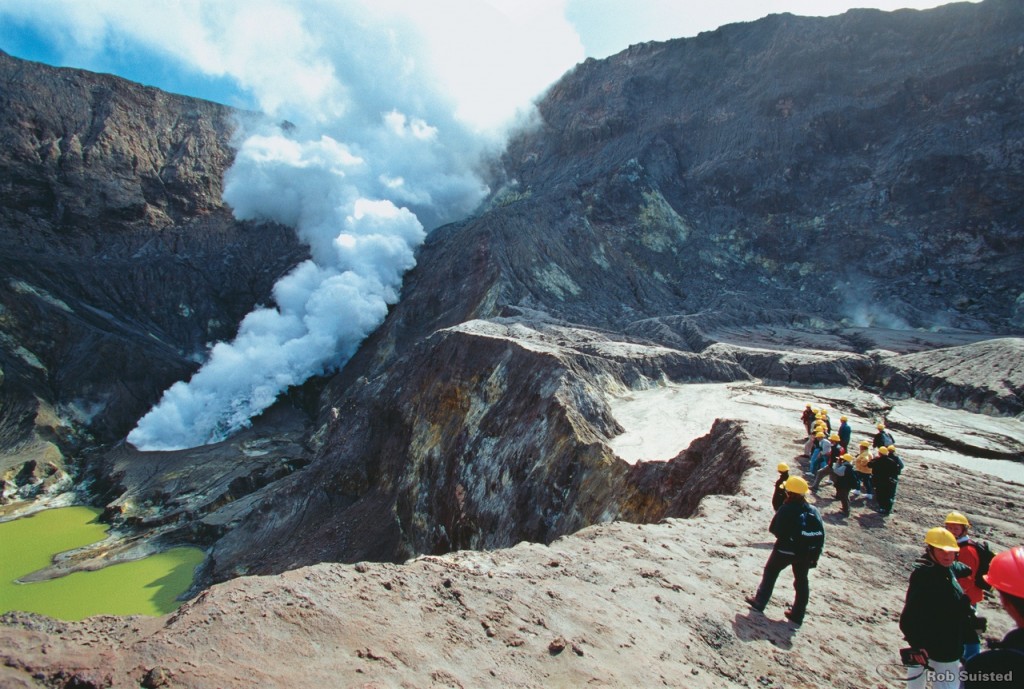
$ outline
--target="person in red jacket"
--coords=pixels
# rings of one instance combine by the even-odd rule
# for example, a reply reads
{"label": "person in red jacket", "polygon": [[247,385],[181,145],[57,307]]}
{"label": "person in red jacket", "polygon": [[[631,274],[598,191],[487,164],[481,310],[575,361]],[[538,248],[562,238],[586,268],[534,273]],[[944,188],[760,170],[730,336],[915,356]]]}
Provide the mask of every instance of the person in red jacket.
{"label": "person in red jacket", "polygon": [[801,416],[801,419],[804,424],[809,436],[811,433],[812,427],[812,423],[815,419],[816,415],[811,403],[807,403],[805,408]]}
{"label": "person in red jacket", "polygon": [[989,645],[992,647],[965,664],[965,689],[1004,689],[1020,685],[1020,678],[1024,676],[1024,546],[1017,546],[995,555],[991,562],[988,574],[984,575],[984,581],[997,591],[1001,605],[1017,626],[1000,641]]}
{"label": "person in red jacket", "polygon": [[[958,582],[974,609],[984,599],[984,591],[977,585],[975,576],[978,570],[980,559],[976,544],[967,536],[970,525],[968,518],[961,513],[953,511],[946,515],[944,527],[954,535],[960,548],[956,560],[971,568],[970,574],[956,578]],[[965,662],[982,651],[980,639],[976,634],[965,640],[963,658]]]}

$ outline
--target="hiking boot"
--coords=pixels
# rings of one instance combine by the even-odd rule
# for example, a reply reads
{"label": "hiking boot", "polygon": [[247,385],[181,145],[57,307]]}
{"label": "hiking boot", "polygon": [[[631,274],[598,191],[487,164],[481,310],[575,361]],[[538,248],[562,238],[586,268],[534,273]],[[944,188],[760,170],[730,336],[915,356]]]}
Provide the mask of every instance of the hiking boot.
{"label": "hiking boot", "polygon": [[785,617],[791,621],[794,625],[798,626],[798,627],[802,625],[802,617],[798,618],[793,613],[792,609],[786,609],[784,612]]}
{"label": "hiking boot", "polygon": [[759,604],[754,596],[747,596],[744,600],[750,607],[759,612],[763,612],[764,606]]}

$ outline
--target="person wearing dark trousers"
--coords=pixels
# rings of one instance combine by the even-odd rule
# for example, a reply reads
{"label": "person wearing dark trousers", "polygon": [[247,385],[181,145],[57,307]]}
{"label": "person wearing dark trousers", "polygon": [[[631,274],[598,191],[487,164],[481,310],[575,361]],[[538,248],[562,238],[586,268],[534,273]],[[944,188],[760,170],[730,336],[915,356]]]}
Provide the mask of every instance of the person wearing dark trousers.
{"label": "person wearing dark trousers", "polygon": [[850,492],[856,484],[852,462],[853,458],[850,454],[843,454],[837,460],[833,468],[833,481],[836,492],[836,496],[839,500],[841,504],[841,508],[843,516],[849,516],[850,512],[850,505],[849,498]]}
{"label": "person wearing dark trousers", "polygon": [[838,430],[838,434],[840,439],[840,443],[844,448],[848,448],[852,435],[852,429],[848,422],[848,417],[844,415],[840,417],[841,423]]}
{"label": "person wearing dark trousers", "polygon": [[895,456],[891,457],[888,447],[883,446],[878,449],[879,455],[868,463],[872,471],[872,480],[874,487],[876,500],[881,514],[886,515],[891,513],[899,476],[903,468],[902,462]]}
{"label": "person wearing dark trousers", "polygon": [[793,623],[798,626],[802,624],[809,601],[809,571],[815,567],[823,549],[825,540],[824,525],[817,509],[805,500],[810,487],[802,477],[790,477],[786,483],[787,498],[772,519],[769,530],[777,539],[765,566],[760,584],[754,596],[746,596],[745,601],[754,609],[763,612],[771,598],[779,574],[788,567],[793,570],[795,597],[792,606],[783,613]]}

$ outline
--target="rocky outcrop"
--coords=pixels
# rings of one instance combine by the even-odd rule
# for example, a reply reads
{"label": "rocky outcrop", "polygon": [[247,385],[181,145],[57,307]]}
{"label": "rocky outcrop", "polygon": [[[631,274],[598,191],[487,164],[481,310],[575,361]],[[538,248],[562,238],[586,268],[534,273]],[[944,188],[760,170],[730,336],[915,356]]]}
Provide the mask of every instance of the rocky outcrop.
{"label": "rocky outcrop", "polygon": [[171,382],[190,376],[209,343],[232,335],[241,317],[257,303],[268,299],[272,283],[306,254],[289,229],[236,222],[221,199],[223,174],[234,157],[229,141],[240,113],[220,105],[169,94],[112,77],[24,62],[0,53],[0,265],[0,410],[0,473],[11,478],[48,443],[63,457],[88,445],[119,440]]}
{"label": "rocky outcrop", "polygon": [[964,409],[978,413],[1006,416],[1024,417],[1024,340],[1013,338],[992,340],[960,347],[944,348],[924,353],[908,354],[886,360],[876,373],[879,385],[886,396],[896,399],[911,397],[945,407]]}
{"label": "rocky outcrop", "polygon": [[[669,313],[769,313],[783,308],[855,325],[1013,329],[1023,285],[1020,274],[1024,129],[1018,117],[1024,62],[1021,4],[1010,0],[990,0],[980,4],[955,4],[927,12],[886,13],[860,9],[832,19],[775,15],[757,22],[725,26],[692,39],[639,45],[603,61],[588,60],[560,80],[539,104],[544,124],[512,141],[505,159],[508,182],[477,241],[502,233],[494,252],[529,257],[508,281],[510,296],[571,320],[608,325]],[[542,226],[537,233],[503,231],[511,214]],[[520,247],[541,238],[559,237],[530,253]],[[477,242],[466,239],[463,250],[477,252]]]}
{"label": "rocky outcrop", "polygon": [[[312,465],[260,494],[254,520],[242,523],[218,541],[212,553],[215,580],[237,573],[278,572],[306,561],[312,552],[320,560],[403,560],[416,554],[507,547],[524,540],[546,542],[591,524],[619,518],[646,521],[690,514],[703,494],[729,492],[742,472],[744,459],[728,448],[733,429],[727,426],[712,431],[713,439],[671,461],[633,468],[610,451],[606,441],[621,431],[605,403],[607,391],[654,385],[670,372],[679,380],[694,379],[728,381],[746,376],[734,362],[615,340],[591,331],[509,319],[498,322],[473,321],[435,333],[394,364],[387,375],[356,381],[344,390],[315,440],[319,447]],[[710,485],[695,476],[728,477]]]}

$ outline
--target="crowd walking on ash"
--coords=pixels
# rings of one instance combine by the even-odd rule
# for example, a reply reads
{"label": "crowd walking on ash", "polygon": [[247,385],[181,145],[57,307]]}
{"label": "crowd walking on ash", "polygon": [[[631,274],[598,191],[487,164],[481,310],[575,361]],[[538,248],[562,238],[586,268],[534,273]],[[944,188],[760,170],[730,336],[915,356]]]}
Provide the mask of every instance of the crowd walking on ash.
{"label": "crowd walking on ash", "polygon": [[[879,664],[877,670],[885,679],[904,682],[909,689],[970,689],[1024,687],[1024,544],[994,554],[988,543],[972,538],[969,516],[951,509],[941,524],[927,530],[923,538],[924,551],[912,566],[899,625],[907,645],[899,650],[899,662]],[[825,544],[825,525],[819,509],[808,502],[808,494],[818,494],[824,480],[830,481],[844,517],[850,515],[852,502],[877,511],[884,518],[893,512],[900,475],[905,467],[894,438],[884,422],[878,422],[873,437],[857,441],[856,456],[849,451],[854,434],[846,416],[840,416],[838,428],[833,429],[826,409],[807,404],[801,419],[807,434],[803,455],[809,462],[804,476],[792,475],[788,463],[779,463],[772,498],[775,513],[768,530],[776,539],[755,593],[744,599],[749,606],[762,614],[771,599],[779,575],[789,567],[793,574],[794,601],[783,613],[798,628],[804,621],[810,596],[809,575],[816,566]],[[1001,606],[1017,626],[1000,641],[992,640],[983,652],[980,640],[988,621],[978,613],[978,604],[988,595],[997,596]]]}

